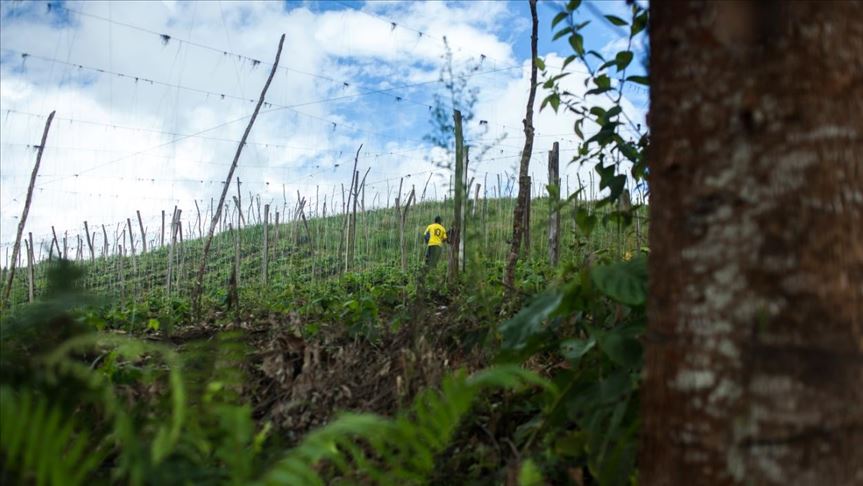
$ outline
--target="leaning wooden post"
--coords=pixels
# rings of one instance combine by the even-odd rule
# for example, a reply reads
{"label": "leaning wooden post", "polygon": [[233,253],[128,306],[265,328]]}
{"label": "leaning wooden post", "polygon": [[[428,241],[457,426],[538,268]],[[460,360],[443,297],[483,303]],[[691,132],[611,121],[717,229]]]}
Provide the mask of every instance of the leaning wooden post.
{"label": "leaning wooden post", "polygon": [[207,237],[204,244],[201,260],[197,274],[194,290],[192,296],[193,310],[195,315],[200,315],[200,296],[202,291],[204,274],[216,225],[219,221],[227,192],[241,153],[264,99],[276,71],[279,61],[285,37],[282,33],[279,43],[274,63],[270,74],[264,86],[254,111],[244,132],[232,162],[224,185],[223,186],[219,202],[216,208],[216,212],[211,222]]}
{"label": "leaning wooden post", "polygon": [[136,210],[140,230],[141,234],[142,248],[142,254],[147,252],[147,243],[145,230],[143,224],[141,215],[139,210]]}
{"label": "leaning wooden post", "polygon": [[265,204],[264,207],[263,230],[262,269],[262,281],[265,286],[268,281],[268,253],[269,243],[268,239],[269,235],[269,204]]}
{"label": "leaning wooden post", "polygon": [[94,261],[95,257],[93,242],[91,239],[87,221],[84,221],[84,224],[86,236],[91,258],[91,262]]}
{"label": "leaning wooden post", "polygon": [[20,246],[26,221],[32,200],[35,183],[45,146],[49,129],[55,113],[53,110],[47,119],[40,144],[38,148],[36,162],[33,168],[23,211],[17,230],[16,239],[13,248],[12,258],[9,269],[8,280],[6,288],[4,292],[3,306],[9,298],[15,272],[15,265],[17,261],[20,250]]}
{"label": "leaning wooden post", "polygon": [[60,250],[59,242],[54,226],[52,225],[53,244],[56,245],[58,258],[62,258],[61,248]]}
{"label": "leaning wooden post", "polygon": [[[359,175],[356,169],[358,162],[358,157],[363,145],[361,144],[356,153],[352,173],[352,178],[351,185],[348,190],[348,207],[345,208],[346,213],[347,235],[347,246],[345,254],[345,271],[350,271],[353,262],[355,234],[356,202],[355,188],[359,183]],[[353,211],[350,210],[351,198],[353,198]]]}
{"label": "leaning wooden post", "polygon": [[459,271],[460,232],[463,213],[462,208],[464,193],[464,143],[462,129],[462,113],[458,110],[454,110],[454,125],[456,150],[455,157],[455,173],[453,179],[455,186],[453,187],[454,201],[453,223],[450,229],[450,240],[452,251],[450,251],[449,268],[449,276],[451,281],[456,281]]}
{"label": "leaning wooden post", "polygon": [[[202,224],[201,213],[199,207],[197,203],[197,200],[193,200],[196,208],[197,216],[197,224],[199,232],[199,238],[203,236],[202,229]],[[191,232],[190,231],[190,236],[192,236]]]}
{"label": "leaning wooden post", "polygon": [[552,267],[558,266],[559,258],[560,211],[559,203],[560,197],[561,180],[559,176],[559,146],[558,142],[554,142],[553,147],[549,154],[548,168],[549,172],[548,182],[549,186],[549,216],[548,235],[549,261]]}
{"label": "leaning wooden post", "polygon": [[164,247],[165,222],[165,211],[161,209],[161,228],[160,243],[160,247]]}
{"label": "leaning wooden post", "polygon": [[[109,246],[106,228],[105,228],[104,224],[102,225],[101,225],[103,232],[103,252],[102,256],[106,258],[107,258],[109,251]],[[59,248],[58,246],[58,250],[59,252]],[[56,242],[56,237],[55,240]]]}

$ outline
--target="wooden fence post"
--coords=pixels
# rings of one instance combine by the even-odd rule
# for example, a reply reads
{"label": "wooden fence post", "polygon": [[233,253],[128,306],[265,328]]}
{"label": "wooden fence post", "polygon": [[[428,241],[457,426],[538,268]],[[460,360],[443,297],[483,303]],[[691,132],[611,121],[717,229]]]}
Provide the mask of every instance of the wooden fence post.
{"label": "wooden fence post", "polygon": [[196,278],[195,285],[192,295],[192,303],[193,311],[196,316],[200,314],[200,298],[202,290],[204,275],[214,232],[217,223],[220,217],[232,176],[237,166],[238,161],[249,134],[264,101],[268,89],[271,83],[278,65],[282,49],[286,35],[282,34],[272,69],[260,95],[254,111],[242,136],[225,181],[219,203],[217,207],[215,216],[211,222],[207,237],[204,243],[201,259]]}
{"label": "wooden fence post", "polygon": [[264,207],[263,230],[263,238],[262,261],[262,281],[265,286],[268,281],[268,255],[269,243],[268,239],[269,227],[269,204],[265,204]]}
{"label": "wooden fence post", "polygon": [[[103,252],[102,256],[106,258],[107,258],[109,251],[109,247],[107,233],[105,226],[101,225],[103,232]],[[59,248],[58,246],[58,250],[59,252]],[[56,237],[55,240],[56,242]]]}
{"label": "wooden fence post", "polygon": [[90,231],[89,233],[88,224],[86,220],[84,222],[84,226],[88,245],[91,258],[91,262],[95,260],[94,251],[93,240],[91,240]]}
{"label": "wooden fence post", "polygon": [[16,235],[16,239],[13,248],[11,267],[9,267],[8,282],[4,292],[3,301],[0,305],[5,306],[10,294],[15,272],[15,264],[20,251],[20,245],[25,225],[32,200],[35,183],[51,123],[56,112],[52,111],[47,118],[42,137],[41,142],[38,148],[36,161],[31,175],[22,215],[19,221]]}
{"label": "wooden fence post", "polygon": [[147,246],[146,233],[143,224],[141,215],[140,210],[136,210],[140,230],[141,234],[142,248],[142,254],[147,252]]}
{"label": "wooden fence post", "polygon": [[28,302],[32,303],[34,299],[34,260],[32,250],[32,233],[28,233],[29,241],[25,239],[25,251],[27,252],[28,270]]}
{"label": "wooden fence post", "polygon": [[400,236],[399,236],[401,260],[401,267],[403,272],[407,272],[407,253],[405,245],[405,229],[406,217],[410,206],[415,197],[415,192],[413,188],[404,207],[399,213],[400,218],[399,221],[399,230]]}
{"label": "wooden fence post", "polygon": [[464,142],[462,128],[462,113],[458,110],[454,110],[454,120],[455,142],[456,149],[455,158],[455,173],[451,180],[454,181],[453,194],[454,207],[453,218],[453,223],[450,229],[450,240],[452,251],[450,252],[449,267],[449,274],[450,280],[454,282],[458,277],[460,267],[459,264],[460,243],[463,211],[462,207],[464,198]]}
{"label": "wooden fence post", "polygon": [[559,174],[559,143],[554,141],[552,150],[549,152],[548,169],[549,170],[548,183],[550,186],[554,186],[549,192],[549,220],[548,233],[549,261],[552,267],[558,266],[559,258],[560,211],[559,202],[560,198],[561,182]]}
{"label": "wooden fence post", "polygon": [[527,260],[530,260],[531,250],[530,215],[531,215],[531,177],[526,175],[520,182],[520,184],[525,184],[524,201],[523,226],[523,243],[524,255]]}

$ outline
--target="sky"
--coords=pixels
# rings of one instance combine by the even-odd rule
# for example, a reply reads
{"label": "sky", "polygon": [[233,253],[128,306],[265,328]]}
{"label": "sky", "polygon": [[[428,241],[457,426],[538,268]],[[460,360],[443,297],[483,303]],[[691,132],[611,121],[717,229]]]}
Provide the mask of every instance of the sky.
{"label": "sky", "polygon": [[[10,254],[46,117],[55,109],[24,234],[31,231],[39,253],[45,256],[53,225],[59,237],[67,233],[72,247],[86,220],[92,233],[105,225],[110,238],[129,217],[135,224],[139,210],[150,237],[161,224],[161,212],[182,208],[184,220],[196,219],[195,202],[203,213],[219,196],[233,156],[272,65],[281,33],[286,36],[278,68],[234,174],[241,179],[245,207],[252,193],[276,209],[293,208],[300,193],[314,207],[341,205],[341,186],[350,184],[353,159],[360,145],[358,169],[367,174],[367,206],[385,206],[396,198],[400,178],[419,192],[431,177],[427,197],[444,197],[451,174],[439,165],[448,155],[422,138],[430,131],[430,109],[435,95],[447,92],[439,79],[447,37],[457,70],[470,70],[470,85],[479,89],[474,119],[465,127],[467,145],[491,145],[482,160],[472,160],[470,174],[494,196],[497,174],[504,178],[515,173],[524,141],[522,126],[530,78],[530,14],[527,2],[387,2],[327,1],[247,2],[179,1],[121,2],[76,1],[52,2],[7,1],[0,3],[0,252]],[[531,167],[535,188],[545,184],[547,153],[554,141],[560,142],[563,191],[577,189],[577,173],[586,182],[591,168],[567,164],[577,148],[572,116],[538,109],[545,93],[538,88],[534,122],[536,132]],[[580,9],[580,20],[592,20],[584,31],[586,48],[610,54],[625,44],[625,31],[596,15],[600,12],[628,18],[625,2],[605,1]],[[551,20],[560,8],[559,2],[539,2],[539,54],[554,71],[572,51],[565,39],[552,41]],[[624,108],[633,120],[645,126],[648,91],[636,87],[625,90]],[[584,92],[585,69],[574,62],[563,85],[572,92]],[[636,45],[633,75],[643,68],[644,48]]]}

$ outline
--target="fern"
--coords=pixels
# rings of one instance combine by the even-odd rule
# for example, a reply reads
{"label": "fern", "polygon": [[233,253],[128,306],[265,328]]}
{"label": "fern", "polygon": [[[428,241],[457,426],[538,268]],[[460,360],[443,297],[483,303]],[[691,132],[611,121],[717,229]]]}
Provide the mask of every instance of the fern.
{"label": "fern", "polygon": [[[166,347],[127,337],[101,334],[88,334],[66,340],[42,360],[46,372],[56,380],[63,376],[76,378],[83,385],[100,394],[97,403],[114,422],[110,437],[113,443],[121,445],[114,473],[117,479],[126,474],[129,484],[143,484],[147,467],[158,464],[170,454],[180,438],[187,410],[185,388],[183,383],[181,362],[176,352]],[[110,347],[120,356],[131,359],[147,354],[160,354],[168,369],[168,380],[171,393],[171,413],[169,423],[157,425],[148,455],[142,446],[140,431],[136,430],[133,420],[115,393],[114,388],[102,373],[74,358],[74,354],[95,347]]]}
{"label": "fern", "polygon": [[532,373],[516,366],[502,366],[488,369],[469,377],[462,370],[444,379],[440,391],[428,388],[418,395],[410,409],[391,420],[371,414],[346,414],[319,430],[312,432],[269,471],[263,479],[265,485],[325,484],[317,466],[325,460],[343,474],[361,473],[379,484],[422,484],[433,470],[436,456],[446,449],[463,416],[468,412],[474,400],[482,390],[489,388],[518,388],[530,384],[538,385],[556,392],[551,384]]}
{"label": "fern", "polygon": [[39,485],[80,485],[101,462],[104,455],[97,441],[92,440],[82,428],[77,426],[71,417],[65,417],[57,407],[50,405],[47,399],[28,391],[17,391],[5,386],[0,388],[0,448],[6,460],[4,468],[8,470],[16,470],[22,479],[27,478]]}

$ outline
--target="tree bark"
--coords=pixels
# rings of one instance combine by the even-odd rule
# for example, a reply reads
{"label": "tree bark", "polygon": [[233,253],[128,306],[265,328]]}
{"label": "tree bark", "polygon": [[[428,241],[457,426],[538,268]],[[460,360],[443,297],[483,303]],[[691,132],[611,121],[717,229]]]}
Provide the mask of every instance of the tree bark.
{"label": "tree bark", "polygon": [[[525,142],[521,157],[519,173],[519,181],[523,180],[528,177],[529,165],[532,151],[534,135],[533,118],[533,111],[537,82],[537,48],[538,26],[536,0],[529,0],[532,20],[531,51],[531,82],[525,117],[523,121],[525,137]],[[523,224],[526,201],[530,197],[529,188],[520,183],[518,195],[514,211],[513,226],[513,233],[504,276],[503,283],[508,297],[514,289],[515,270],[524,231]]]}
{"label": "tree bark", "polygon": [[196,316],[200,314],[200,298],[202,291],[204,274],[206,269],[206,265],[215,229],[220,219],[222,210],[232,177],[238,163],[240,155],[266,96],[266,93],[271,83],[277,68],[284,43],[285,35],[282,33],[279,43],[272,70],[263,88],[255,109],[243,134],[235,154],[223,187],[219,202],[216,208],[215,214],[210,224],[207,237],[204,244],[201,261],[198,270],[196,278],[195,287],[192,296],[193,309]]}
{"label": "tree bark", "polygon": [[549,192],[549,213],[548,240],[549,262],[552,267],[556,267],[559,260],[560,211],[559,205],[561,186],[561,180],[559,174],[559,142],[554,142],[553,147],[549,154],[548,171],[549,169],[548,184],[557,187]]}
{"label": "tree bark", "polygon": [[35,183],[51,123],[56,112],[52,111],[47,118],[40,144],[38,148],[36,160],[32,173],[21,218],[18,225],[15,242],[13,248],[12,259],[9,267],[8,280],[3,298],[4,306],[9,298],[14,277],[16,265],[20,251],[21,241],[24,229],[32,200]]}
{"label": "tree bark", "polygon": [[454,110],[455,162],[455,172],[451,180],[453,184],[453,222],[449,230],[448,239],[451,249],[449,257],[449,278],[451,282],[456,282],[459,272],[461,230],[463,225],[463,207],[465,190],[463,181],[464,177],[465,148],[462,127],[462,116],[460,110]]}
{"label": "tree bark", "polygon": [[651,203],[648,323],[639,482],[644,485],[739,484],[851,485],[863,483],[863,223],[863,81],[863,2],[651,2],[651,130],[650,167]]}

